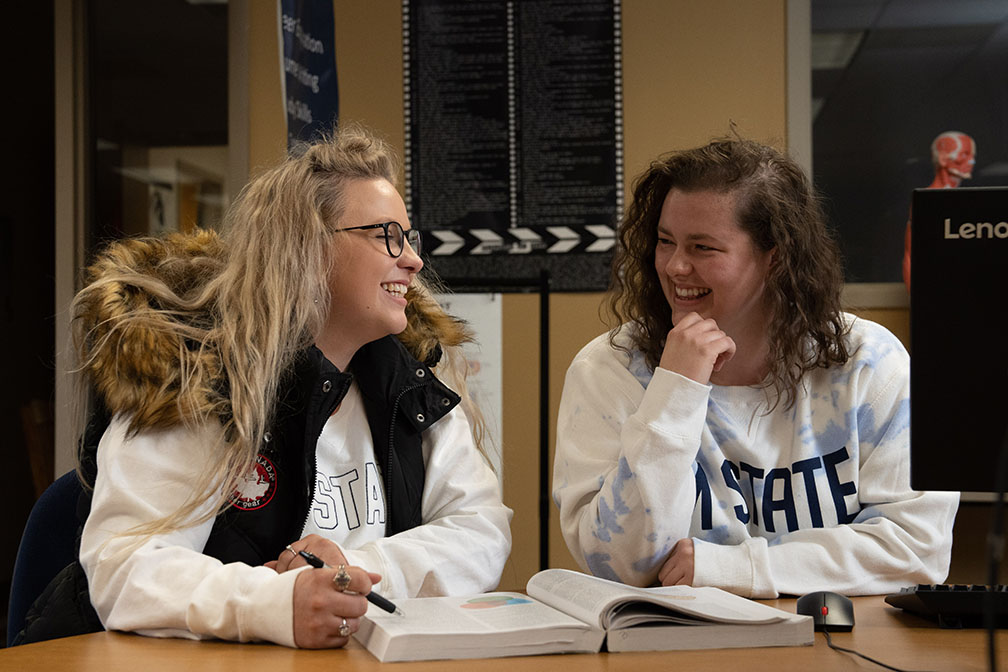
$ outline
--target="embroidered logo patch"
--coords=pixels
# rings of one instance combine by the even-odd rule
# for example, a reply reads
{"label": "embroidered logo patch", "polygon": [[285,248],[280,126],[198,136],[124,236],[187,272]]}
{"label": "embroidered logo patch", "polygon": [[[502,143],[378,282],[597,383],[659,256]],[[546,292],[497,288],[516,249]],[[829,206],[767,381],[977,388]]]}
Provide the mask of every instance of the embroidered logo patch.
{"label": "embroidered logo patch", "polygon": [[276,492],[277,482],[277,475],[273,463],[267,458],[261,454],[256,456],[256,461],[248,475],[243,479],[233,496],[232,503],[234,507],[247,511],[255,510],[266,506],[271,500]]}

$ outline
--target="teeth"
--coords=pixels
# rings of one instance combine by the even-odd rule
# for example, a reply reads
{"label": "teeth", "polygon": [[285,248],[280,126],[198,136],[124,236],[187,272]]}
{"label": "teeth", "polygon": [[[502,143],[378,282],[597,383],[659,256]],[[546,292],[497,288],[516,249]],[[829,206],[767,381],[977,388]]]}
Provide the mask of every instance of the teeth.
{"label": "teeth", "polygon": [[407,291],[407,285],[399,283],[383,283],[381,286],[384,290],[392,294],[400,297],[404,297]]}
{"label": "teeth", "polygon": [[677,298],[686,299],[695,299],[709,294],[711,290],[706,288],[702,289],[698,288],[685,288],[675,287],[675,294]]}

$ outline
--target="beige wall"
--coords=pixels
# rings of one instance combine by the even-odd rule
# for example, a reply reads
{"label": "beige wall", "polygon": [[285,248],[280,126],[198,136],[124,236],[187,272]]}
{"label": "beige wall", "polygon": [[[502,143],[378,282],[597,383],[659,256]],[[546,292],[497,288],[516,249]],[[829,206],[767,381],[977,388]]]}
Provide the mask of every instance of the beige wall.
{"label": "beige wall", "polygon": [[[623,42],[626,186],[660,152],[698,144],[729,131],[733,122],[740,134],[782,146],[787,135],[786,58],[786,0],[706,0],[623,0]],[[503,437],[505,502],[514,509],[514,551],[501,583],[504,588],[522,588],[528,577],[538,569],[538,310],[537,295],[505,295],[504,300],[504,400]],[[399,3],[334,0],[337,20],[336,39],[341,119],[355,119],[380,130],[399,150],[403,148],[401,18]],[[250,163],[253,171],[283,155],[285,133],[281,104],[275,8],[266,3],[251,3],[250,39],[255,55],[250,54]],[[555,419],[566,368],[580,347],[605,329],[597,314],[602,293],[556,294],[551,297],[550,354],[550,417]],[[550,566],[574,566],[557,528],[555,507],[551,505]],[[550,443],[552,447],[555,420],[551,420]]]}

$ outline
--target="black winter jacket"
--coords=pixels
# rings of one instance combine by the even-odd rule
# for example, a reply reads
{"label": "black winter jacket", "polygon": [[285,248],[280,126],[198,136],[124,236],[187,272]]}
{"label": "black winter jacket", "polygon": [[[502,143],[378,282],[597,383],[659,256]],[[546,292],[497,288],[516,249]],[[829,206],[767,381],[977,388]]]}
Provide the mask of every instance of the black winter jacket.
{"label": "black winter jacket", "polygon": [[[218,514],[203,552],[225,563],[239,561],[255,566],[277,558],[287,544],[300,538],[315,492],[315,447],[323,426],[344,397],[354,376],[358,383],[372,435],[376,459],[383,477],[386,505],[386,534],[391,535],[421,525],[421,503],[425,474],[421,441],[422,432],[461,402],[459,396],[434,376],[430,368],[440,358],[440,349],[425,364],[414,359],[396,337],[389,336],[362,347],[350,363],[350,373],[339,371],[315,346],[304,351],[282,385],[273,422],[259,455],[258,468],[271,480],[265,494],[254,503],[238,502]],[[102,625],[90,603],[86,577],[78,561],[61,571],[29,610],[25,629],[15,643],[26,643],[102,630]],[[90,487],[94,485],[96,447],[110,420],[107,413],[99,413],[89,426],[82,443],[81,463]],[[85,489],[78,510],[82,527],[90,508],[91,487]]]}

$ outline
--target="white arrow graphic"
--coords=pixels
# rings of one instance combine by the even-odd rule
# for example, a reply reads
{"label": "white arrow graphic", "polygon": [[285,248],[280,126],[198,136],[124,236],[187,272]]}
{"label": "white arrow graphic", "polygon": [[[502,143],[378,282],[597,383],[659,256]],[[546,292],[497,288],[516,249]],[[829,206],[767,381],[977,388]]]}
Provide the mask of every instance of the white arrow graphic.
{"label": "white arrow graphic", "polygon": [[469,232],[481,241],[470,253],[474,255],[479,254],[487,254],[502,249],[504,246],[503,238],[492,230],[484,229],[474,229]]}
{"label": "white arrow graphic", "polygon": [[519,227],[507,229],[508,234],[519,240],[508,249],[509,254],[526,254],[534,250],[544,247],[542,237],[529,228]]}
{"label": "white arrow graphic", "polygon": [[465,242],[463,237],[450,230],[433,230],[429,232],[439,241],[439,245],[431,250],[430,254],[440,256],[453,254],[464,246]]}
{"label": "white arrow graphic", "polygon": [[603,225],[588,225],[585,228],[598,239],[586,248],[586,252],[605,252],[612,248],[616,242],[614,229],[612,227]]}
{"label": "white arrow graphic", "polygon": [[577,246],[580,241],[580,235],[568,227],[547,227],[549,233],[561,240],[559,240],[547,249],[547,253],[564,253]]}

